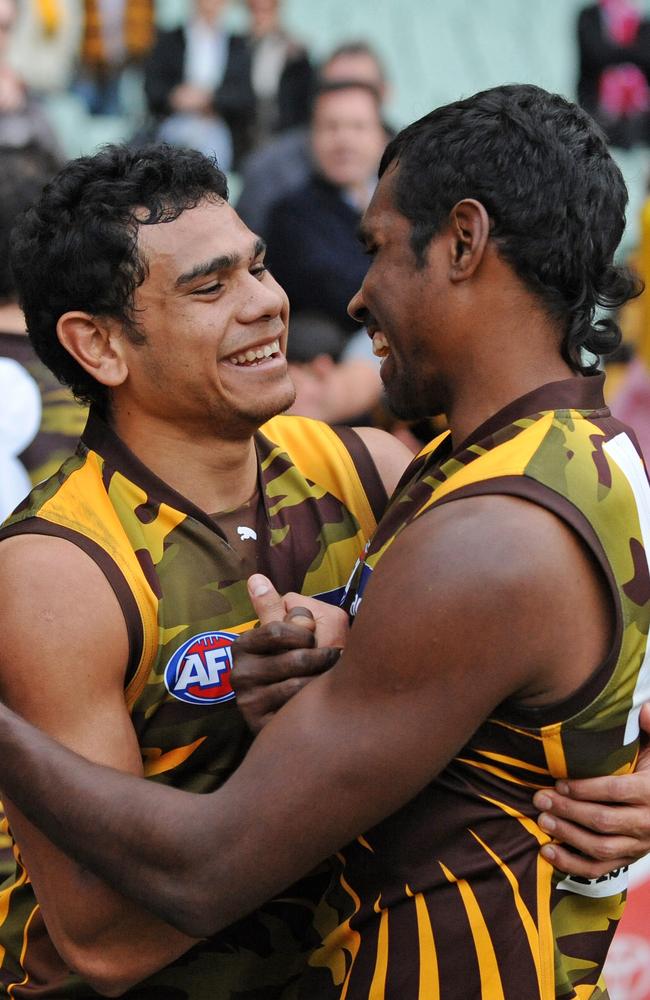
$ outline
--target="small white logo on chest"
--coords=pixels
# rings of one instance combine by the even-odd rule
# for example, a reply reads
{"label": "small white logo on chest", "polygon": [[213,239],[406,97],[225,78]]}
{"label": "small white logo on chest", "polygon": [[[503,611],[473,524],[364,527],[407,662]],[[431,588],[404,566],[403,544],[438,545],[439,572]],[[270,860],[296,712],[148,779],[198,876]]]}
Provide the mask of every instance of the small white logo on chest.
{"label": "small white logo on chest", "polygon": [[257,540],[257,533],[251,528],[247,526],[237,526],[237,532],[241,540]]}

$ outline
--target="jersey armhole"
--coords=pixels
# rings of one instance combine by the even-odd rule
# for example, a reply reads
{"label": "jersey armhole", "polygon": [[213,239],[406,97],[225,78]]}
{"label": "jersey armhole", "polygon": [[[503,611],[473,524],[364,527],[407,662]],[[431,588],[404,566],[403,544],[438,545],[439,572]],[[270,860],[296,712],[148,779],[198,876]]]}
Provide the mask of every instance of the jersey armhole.
{"label": "jersey armhole", "polygon": [[74,530],[47,520],[35,519],[30,521],[21,521],[3,528],[0,534],[0,541],[10,537],[36,534],[61,538],[74,544],[88,555],[105,576],[118,601],[124,617],[128,635],[129,656],[124,681],[124,689],[127,690],[138,674],[144,650],[144,631],[141,611],[122,571],[110,555],[94,540]]}
{"label": "jersey armhole", "polygon": [[470,484],[448,494],[437,504],[432,504],[427,511],[454,500],[484,495],[505,495],[527,500],[548,510],[569,526],[581,540],[594,560],[604,579],[613,604],[615,621],[612,645],[601,663],[576,691],[563,700],[536,707],[527,706],[511,700],[504,702],[499,711],[499,718],[505,722],[542,726],[552,725],[572,718],[586,709],[602,692],[613,675],[619,657],[623,639],[623,611],[613,572],[603,547],[590,523],[572,503],[552,489],[528,477],[516,476],[505,476]]}

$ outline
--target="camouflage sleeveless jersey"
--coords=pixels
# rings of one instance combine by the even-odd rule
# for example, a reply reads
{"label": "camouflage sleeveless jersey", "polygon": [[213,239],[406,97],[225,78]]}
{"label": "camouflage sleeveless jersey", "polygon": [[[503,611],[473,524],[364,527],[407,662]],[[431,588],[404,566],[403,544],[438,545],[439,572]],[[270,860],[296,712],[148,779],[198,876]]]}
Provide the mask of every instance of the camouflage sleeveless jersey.
{"label": "camouflage sleeveless jersey", "polygon": [[[257,500],[240,509],[212,518],[155,477],[93,412],[78,449],[56,475],[36,489],[0,531],[0,538],[28,532],[65,537],[87,551],[103,570],[120,601],[129,630],[130,656],[125,694],[142,752],[147,777],[198,793],[216,789],[240,762],[251,740],[230,687],[230,645],[235,636],[256,623],[244,581],[255,570],[268,574],[280,591],[297,590],[338,603],[351,570],[387,500],[372,460],[358,436],[346,428],[337,432],[315,421],[294,417],[274,417],[256,437],[258,460]],[[303,967],[305,949],[314,943],[310,917],[328,878],[325,867],[276,900],[212,940],[201,943],[164,970],[133,989],[128,995],[155,1000],[273,1000]],[[0,889],[0,991],[13,998],[96,996],[90,987],[68,973],[51,944],[17,849],[15,872]]]}
{"label": "camouflage sleeveless jersey", "polygon": [[316,916],[324,945],[313,954],[298,995],[305,1000],[481,1000],[600,1000],[607,996],[600,972],[625,899],[626,872],[591,881],[564,877],[539,856],[539,846],[550,839],[537,826],[532,794],[560,777],[596,775],[631,770],[637,753],[639,704],[650,696],[648,637],[650,618],[650,583],[646,553],[650,544],[650,495],[645,471],[632,437],[603,407],[601,376],[553,383],[517,401],[484,425],[454,454],[445,435],[411,467],[352,579],[347,601],[355,612],[373,568],[404,527],[442,503],[480,494],[510,494],[542,505],[568,522],[591,550],[609,584],[616,613],[616,637],[608,659],[573,697],[548,709],[528,710],[514,703],[502,705],[439,776],[408,805],[344,849],[338,857],[338,876]]}

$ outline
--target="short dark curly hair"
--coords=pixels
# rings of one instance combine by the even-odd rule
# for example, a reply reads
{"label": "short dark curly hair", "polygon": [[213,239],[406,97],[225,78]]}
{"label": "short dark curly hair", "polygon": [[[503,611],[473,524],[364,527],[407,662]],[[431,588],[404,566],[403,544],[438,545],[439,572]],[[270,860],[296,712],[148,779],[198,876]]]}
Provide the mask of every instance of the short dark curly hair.
{"label": "short dark curly hair", "polygon": [[642,291],[642,282],[628,270],[614,265],[613,257],[624,230],[627,192],[621,173],[608,150],[604,134],[586,112],[562,97],[531,85],[504,85],[442,107],[402,130],[387,146],[380,165],[380,177],[392,163],[398,165],[394,190],[398,209],[412,222],[411,243],[419,266],[423,266],[429,241],[443,229],[455,204],[468,197],[482,202],[491,220],[491,235],[502,258],[507,261],[524,284],[539,297],[552,317],[563,325],[562,355],[575,371],[593,371],[598,362],[584,358],[583,348],[595,355],[607,355],[618,347],[621,337],[617,323],[610,317],[595,319],[597,307],[616,308]]}
{"label": "short dark curly hair", "polygon": [[84,370],[60,344],[56,331],[57,320],[67,311],[78,310],[118,320],[133,342],[143,342],[134,308],[134,293],[147,276],[147,263],[138,252],[139,226],[171,221],[208,198],[228,200],[227,180],[214,161],[197,151],[156,144],[133,150],[124,145],[107,145],[96,154],[71,161],[48,183],[37,203],[19,220],[12,234],[11,264],[30,339],[39,357],[80,401],[93,404],[106,411],[109,391]]}

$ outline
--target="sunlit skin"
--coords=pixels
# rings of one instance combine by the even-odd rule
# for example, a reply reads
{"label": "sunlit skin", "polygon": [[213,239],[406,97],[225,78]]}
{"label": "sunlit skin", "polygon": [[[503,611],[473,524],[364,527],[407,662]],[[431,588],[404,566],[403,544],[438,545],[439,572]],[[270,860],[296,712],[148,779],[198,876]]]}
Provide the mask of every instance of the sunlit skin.
{"label": "sunlit skin", "polygon": [[[112,388],[112,416],[116,431],[133,451],[146,450],[153,470],[180,491],[205,478],[205,467],[215,463],[215,475],[224,466],[240,468],[241,479],[235,478],[240,494],[232,502],[244,502],[254,489],[256,463],[251,435],[267,419],[291,406],[295,393],[285,361],[289,300],[264,265],[264,245],[242,222],[227,202],[207,201],[170,222],[139,228],[138,245],[148,264],[148,276],[135,294],[135,316],[146,343],[137,345],[122,334],[117,345],[124,366]],[[252,366],[234,362],[239,356],[265,348],[275,353]],[[205,497],[206,508],[219,510]]]}
{"label": "sunlit skin", "polygon": [[[455,207],[453,223],[443,227],[426,248],[424,262],[419,262],[411,245],[411,222],[397,209],[394,193],[398,167],[391,166],[381,179],[360,225],[360,236],[370,257],[370,265],[361,287],[349,304],[348,312],[366,325],[377,351],[383,358],[381,374],[390,408],[405,420],[444,412],[455,429],[454,439],[460,443],[476,426],[512,399],[539,386],[541,370],[548,381],[565,379],[573,375],[558,349],[562,332],[503,262],[488,235],[489,221],[484,207],[468,198]],[[513,304],[513,317],[525,313],[536,318],[524,343],[517,322],[504,325],[500,303],[506,293]],[[482,220],[480,263],[468,257],[466,243],[478,212]],[[467,288],[468,265],[481,287],[482,307],[479,313]],[[508,349],[510,362],[507,370],[501,370],[500,350]]]}

